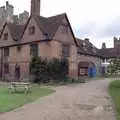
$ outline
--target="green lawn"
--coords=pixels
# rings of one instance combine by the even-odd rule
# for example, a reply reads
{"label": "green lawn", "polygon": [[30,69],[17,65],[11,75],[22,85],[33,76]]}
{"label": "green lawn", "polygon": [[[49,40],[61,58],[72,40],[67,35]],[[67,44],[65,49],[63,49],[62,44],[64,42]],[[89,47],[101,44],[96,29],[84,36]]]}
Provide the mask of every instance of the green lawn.
{"label": "green lawn", "polygon": [[13,93],[15,94],[10,93],[7,86],[3,86],[1,87],[0,85],[0,113],[2,112],[6,112],[12,110],[21,106],[25,104],[33,101],[38,99],[39,98],[52,93],[53,91],[54,93],[54,91],[48,88],[42,88],[38,86],[34,86],[32,89],[32,92],[27,94],[20,92],[22,93]]}
{"label": "green lawn", "polygon": [[109,92],[112,97],[113,100],[115,104],[115,106],[117,113],[117,120],[120,120],[120,80],[115,80],[117,81],[113,81],[109,86]]}

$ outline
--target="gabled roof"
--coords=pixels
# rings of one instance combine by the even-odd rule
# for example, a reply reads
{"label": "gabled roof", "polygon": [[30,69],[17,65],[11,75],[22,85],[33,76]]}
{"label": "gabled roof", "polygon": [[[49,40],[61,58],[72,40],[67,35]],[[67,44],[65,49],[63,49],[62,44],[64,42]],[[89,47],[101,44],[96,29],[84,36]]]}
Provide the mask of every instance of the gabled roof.
{"label": "gabled roof", "polygon": [[11,35],[13,39],[14,40],[19,41],[17,40],[21,40],[23,34],[24,28],[26,26],[22,25],[19,25],[8,23],[8,27],[10,31]]}
{"label": "gabled roof", "polygon": [[74,38],[75,44],[77,45],[76,39],[72,30],[70,23],[66,14],[67,13],[63,13],[63,14],[58,15],[46,18],[41,16],[33,16],[35,20],[43,34],[47,34],[51,40],[52,38],[53,40],[54,35],[55,37],[56,32],[61,24],[62,24],[62,21],[65,17],[68,22],[72,35]]}
{"label": "gabled roof", "polygon": [[9,31],[14,41],[15,40],[16,41],[21,40],[23,34],[24,28],[26,26],[22,25],[18,25],[10,23],[5,23],[1,32],[1,36],[0,37],[1,37],[3,33],[6,26],[8,26]]}
{"label": "gabled roof", "polygon": [[1,34],[1,36],[6,26],[8,26],[10,33],[13,39],[14,40],[16,41],[21,40],[28,25],[31,18],[34,18],[37,24],[41,31],[42,31],[43,35],[48,35],[50,41],[51,40],[52,40],[56,33],[56,32],[61,24],[62,24],[62,21],[65,17],[69,25],[72,35],[74,39],[75,44],[77,45],[77,42],[73,32],[67,16],[66,13],[64,13],[59,15],[58,15],[46,18],[47,17],[37,16],[30,16],[26,24],[24,25],[18,25],[10,23],[5,23],[5,24],[2,30]]}
{"label": "gabled roof", "polygon": [[64,19],[66,15],[67,14],[60,14],[62,15],[58,15],[51,17],[46,18],[44,17],[39,16],[35,16],[35,19],[39,27],[43,33],[43,34],[47,34],[46,33],[52,38],[53,38],[56,32],[62,21],[62,19]]}

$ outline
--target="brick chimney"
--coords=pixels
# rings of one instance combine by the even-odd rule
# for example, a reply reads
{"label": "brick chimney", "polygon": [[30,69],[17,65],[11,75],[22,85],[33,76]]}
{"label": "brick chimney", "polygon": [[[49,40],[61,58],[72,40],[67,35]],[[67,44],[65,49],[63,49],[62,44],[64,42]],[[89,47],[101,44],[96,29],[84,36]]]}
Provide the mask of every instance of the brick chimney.
{"label": "brick chimney", "polygon": [[40,0],[31,0],[31,15],[40,16]]}
{"label": "brick chimney", "polygon": [[85,38],[84,40],[88,43],[89,43],[89,38]]}
{"label": "brick chimney", "polygon": [[103,44],[102,42],[102,49],[105,49],[106,47],[105,41]]}

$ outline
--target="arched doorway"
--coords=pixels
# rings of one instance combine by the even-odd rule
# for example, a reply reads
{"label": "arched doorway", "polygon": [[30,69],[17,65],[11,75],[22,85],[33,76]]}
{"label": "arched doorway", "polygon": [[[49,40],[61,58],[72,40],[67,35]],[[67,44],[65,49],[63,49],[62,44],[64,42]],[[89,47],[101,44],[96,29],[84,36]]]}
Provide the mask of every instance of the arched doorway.
{"label": "arched doorway", "polygon": [[95,77],[96,75],[96,67],[94,63],[85,61],[80,61],[78,65],[78,74],[79,78],[81,76],[86,76]]}

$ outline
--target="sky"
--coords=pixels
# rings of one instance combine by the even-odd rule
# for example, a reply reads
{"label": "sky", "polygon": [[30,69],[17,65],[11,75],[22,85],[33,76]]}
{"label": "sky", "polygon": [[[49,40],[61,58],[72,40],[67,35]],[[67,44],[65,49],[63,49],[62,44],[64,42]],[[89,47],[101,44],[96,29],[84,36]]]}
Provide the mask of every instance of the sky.
{"label": "sky", "polygon": [[[96,47],[101,48],[102,44],[102,42],[105,42],[107,47],[113,47],[113,38],[114,36],[119,37],[120,35],[120,6],[120,0],[41,0],[41,15],[47,17],[66,12],[70,21],[72,27],[74,32],[75,36],[82,39],[87,38],[91,39],[90,40]],[[12,4],[14,7],[14,13],[17,14],[18,14],[26,10],[30,12],[30,4],[31,0],[9,0],[10,4]],[[0,0],[0,6],[1,6],[5,5],[6,0]]]}

